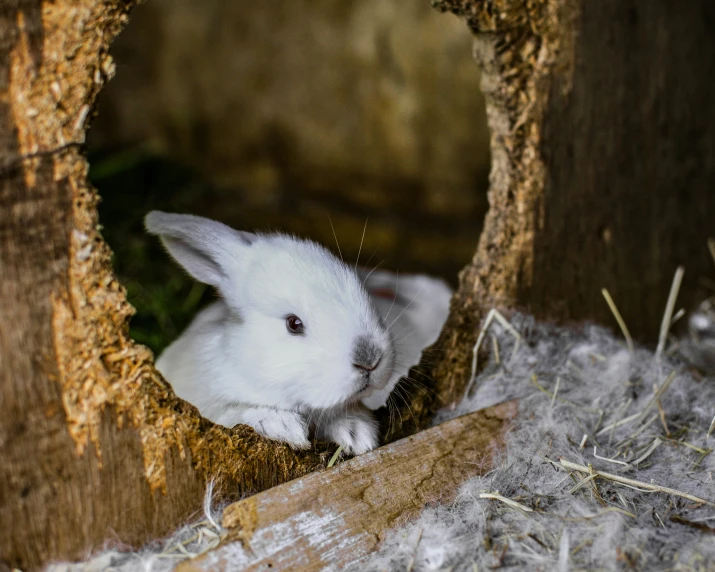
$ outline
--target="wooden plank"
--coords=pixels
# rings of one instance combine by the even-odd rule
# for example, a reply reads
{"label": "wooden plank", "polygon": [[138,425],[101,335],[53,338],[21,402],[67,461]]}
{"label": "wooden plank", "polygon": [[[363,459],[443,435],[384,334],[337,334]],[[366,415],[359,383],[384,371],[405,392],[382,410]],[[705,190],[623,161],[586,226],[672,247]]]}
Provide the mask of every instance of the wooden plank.
{"label": "wooden plank", "polygon": [[341,569],[355,563],[377,549],[388,530],[416,517],[427,504],[452,501],[464,480],[491,470],[495,452],[503,445],[504,433],[517,411],[517,401],[512,401],[463,416],[325,470],[271,489],[228,506],[223,514],[223,525],[229,531],[221,546],[197,559],[185,562],[176,569],[181,572],[194,572],[214,570],[303,570]]}

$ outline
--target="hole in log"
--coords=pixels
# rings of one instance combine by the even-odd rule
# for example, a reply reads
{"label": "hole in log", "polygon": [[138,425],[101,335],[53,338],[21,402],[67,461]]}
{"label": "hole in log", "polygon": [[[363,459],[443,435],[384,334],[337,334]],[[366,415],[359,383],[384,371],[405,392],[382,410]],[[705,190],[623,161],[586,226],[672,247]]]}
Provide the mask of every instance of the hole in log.
{"label": "hole in log", "polygon": [[[105,234],[117,252],[117,268],[141,314],[177,333],[183,326],[177,308],[188,316],[210,295],[160,273],[156,283],[178,293],[168,307],[162,296],[141,303],[140,274],[133,291],[129,266],[142,261],[162,273],[142,243],[139,221],[150,206],[201,212],[244,228],[282,227],[332,243],[326,214],[331,213],[348,258],[355,258],[365,217],[371,220],[363,252],[379,247],[388,266],[452,276],[471,256],[485,208],[486,154],[474,153],[487,140],[476,76],[461,23],[428,12],[427,4],[379,0],[351,3],[284,2],[281,14],[274,3],[231,4],[221,14],[210,10],[217,2],[155,0],[140,7],[128,32],[116,47],[121,97],[104,99],[92,135],[93,179],[103,195]],[[0,554],[13,567],[34,570],[50,560],[80,558],[112,529],[128,545],[169,533],[200,504],[209,478],[219,475],[223,488],[237,495],[261,490],[326,465],[332,450],[295,451],[266,441],[247,430],[229,430],[204,422],[188,404],[176,400],[154,369],[152,355],[128,335],[127,323],[131,310],[111,265],[111,253],[99,233],[94,190],[86,183],[85,129],[98,93],[115,68],[106,50],[124,24],[133,0],[75,0],[71,2],[20,3],[0,12],[3,86],[0,242],[0,359],[0,491],[0,529],[12,532],[0,538]],[[538,318],[606,321],[612,319],[597,290],[608,287],[636,338],[657,334],[663,306],[660,287],[682,263],[693,276],[710,272],[712,261],[700,247],[712,233],[713,133],[708,68],[713,64],[712,3],[640,3],[635,15],[624,2],[504,3],[433,0],[434,7],[459,13],[477,34],[474,52],[483,69],[493,136],[490,206],[477,254],[465,270],[434,368],[418,372],[418,382],[439,381],[439,396],[411,402],[401,434],[422,425],[435,406],[458,398],[467,378],[478,325],[486,307],[528,305]],[[174,30],[180,31],[173,56],[157,60]],[[610,248],[596,236],[602,223],[612,228]],[[158,350],[166,341],[147,332],[142,341]],[[211,66],[192,58],[210,52]],[[200,194],[204,212],[189,199]],[[164,169],[166,160],[187,170]],[[452,22],[462,37],[446,32]],[[132,26],[141,38],[132,47]],[[681,301],[693,297],[685,284]]]}

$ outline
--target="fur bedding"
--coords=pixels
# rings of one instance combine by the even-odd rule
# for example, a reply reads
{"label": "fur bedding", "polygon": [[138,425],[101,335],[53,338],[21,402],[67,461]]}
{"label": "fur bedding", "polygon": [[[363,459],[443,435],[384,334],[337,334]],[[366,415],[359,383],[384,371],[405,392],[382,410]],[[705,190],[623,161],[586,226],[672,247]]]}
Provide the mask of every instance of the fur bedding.
{"label": "fur bedding", "polygon": [[[711,423],[715,414],[715,378],[702,377],[674,358],[657,358],[649,351],[637,348],[633,354],[607,330],[592,325],[573,330],[538,324],[526,316],[516,316],[511,322],[521,337],[520,341],[500,325],[492,326],[489,363],[478,377],[472,394],[453,411],[440,413],[438,422],[515,397],[520,398],[519,423],[507,437],[507,445],[492,473],[466,481],[453,505],[426,509],[417,522],[393,533],[380,551],[356,570],[486,570],[495,568],[522,570],[715,570],[715,506],[676,495],[650,491],[563,468],[561,459],[645,483],[666,487],[715,503],[715,455],[711,453],[715,438]],[[497,493],[507,501],[479,497],[485,493]],[[660,398],[653,400],[655,386],[661,387]]]}
{"label": "fur bedding", "polygon": [[[456,500],[450,505],[427,508],[416,522],[391,533],[379,552],[356,564],[353,570],[438,570],[467,571],[492,569],[537,570],[715,570],[715,504],[715,456],[711,452],[715,439],[712,424],[715,413],[715,378],[701,376],[673,357],[658,357],[641,347],[630,353],[623,342],[604,329],[590,325],[574,330],[536,323],[527,316],[517,315],[512,318],[513,331],[495,322],[486,334],[479,359],[487,360],[469,395],[454,410],[441,412],[435,423],[516,397],[520,398],[520,414],[494,469],[488,474],[465,482]],[[107,551],[86,564],[52,566],[51,571],[170,570],[179,560],[204,551],[217,543],[221,530],[208,504],[203,522],[178,531],[174,537],[134,553]],[[627,479],[631,485],[565,468],[561,460]],[[672,493],[643,489],[668,486]]]}

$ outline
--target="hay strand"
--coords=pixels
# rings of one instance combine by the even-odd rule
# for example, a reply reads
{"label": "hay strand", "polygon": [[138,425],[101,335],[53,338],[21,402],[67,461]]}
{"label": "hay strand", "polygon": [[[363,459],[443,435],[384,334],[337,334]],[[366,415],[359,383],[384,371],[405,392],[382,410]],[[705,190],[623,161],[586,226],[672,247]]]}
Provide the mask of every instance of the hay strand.
{"label": "hay strand", "polygon": [[599,477],[609,481],[627,486],[634,487],[641,491],[658,492],[678,496],[697,503],[715,507],[715,502],[695,496],[685,492],[655,484],[631,479],[618,475],[596,470],[592,467],[579,464],[561,458],[560,463],[562,467],[570,471],[577,471],[589,475],[588,479]]}
{"label": "hay strand", "polygon": [[478,358],[478,353],[484,338],[492,323],[495,320],[507,331],[514,337],[515,341],[514,347],[512,351],[510,359],[514,357],[519,348],[519,344],[522,338],[518,331],[512,325],[499,311],[493,308],[489,311],[475,343],[472,352],[471,376],[464,393],[465,397],[470,395],[472,388],[477,376]]}
{"label": "hay strand", "polygon": [[507,505],[525,512],[533,512],[533,509],[506,497],[502,496],[497,492],[493,493],[483,493],[479,494],[479,498],[486,499],[491,499],[500,501]]}
{"label": "hay strand", "polygon": [[656,359],[660,359],[665,348],[668,333],[671,327],[675,305],[682,281],[684,273],[684,266],[679,266],[676,270],[668,297],[664,314],[660,330],[659,339],[656,351]]}
{"label": "hay strand", "polygon": [[332,456],[328,463],[327,468],[331,468],[336,462],[340,455],[342,451],[342,445],[340,445]]}
{"label": "hay strand", "polygon": [[710,237],[707,241],[707,245],[712,258],[714,263],[715,263],[715,238]]}
{"label": "hay strand", "polygon": [[675,378],[676,374],[674,369],[668,376],[661,386],[655,391],[653,396],[649,402],[646,405],[643,410],[639,415],[639,420],[643,419],[649,411],[658,401],[671,384]]}
{"label": "hay strand", "polygon": [[623,334],[630,352],[634,353],[634,344],[630,333],[625,322],[622,317],[610,294],[606,288],[602,288],[601,292],[610,308]]}
{"label": "hay strand", "polygon": [[557,376],[557,378],[553,394],[550,405],[550,408],[553,409],[558,392],[560,385],[560,380],[561,378]]}

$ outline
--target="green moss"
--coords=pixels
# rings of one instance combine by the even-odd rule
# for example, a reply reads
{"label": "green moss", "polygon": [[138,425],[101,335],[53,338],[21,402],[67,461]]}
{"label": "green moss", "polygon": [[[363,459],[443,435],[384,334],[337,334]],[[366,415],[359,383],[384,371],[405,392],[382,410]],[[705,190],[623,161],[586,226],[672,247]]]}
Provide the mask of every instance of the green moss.
{"label": "green moss", "polygon": [[212,289],[196,282],[178,267],[168,256],[157,239],[146,234],[143,227],[143,218],[149,210],[158,209],[179,212],[191,212],[198,202],[209,200],[214,196],[215,189],[190,170],[137,148],[90,155],[90,179],[98,190],[102,199],[99,208],[102,233],[114,252],[114,265],[117,275],[127,290],[129,300],[138,312],[131,322],[131,335],[137,341],[148,346],[157,353],[164,349],[188,324],[198,309],[216,296]]}

